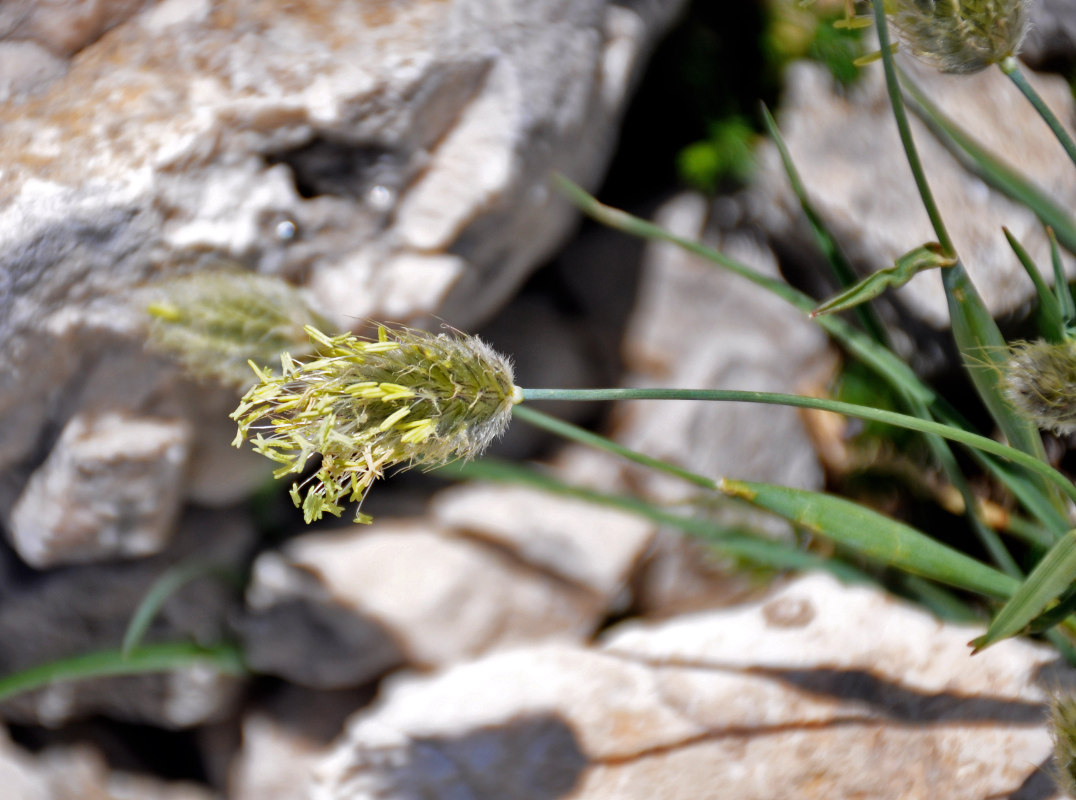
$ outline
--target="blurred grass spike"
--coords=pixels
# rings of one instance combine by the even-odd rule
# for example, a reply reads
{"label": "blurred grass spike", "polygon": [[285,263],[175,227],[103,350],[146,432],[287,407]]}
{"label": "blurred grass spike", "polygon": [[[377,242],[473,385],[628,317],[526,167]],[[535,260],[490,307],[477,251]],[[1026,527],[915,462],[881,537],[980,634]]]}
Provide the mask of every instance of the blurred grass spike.
{"label": "blurred grass spike", "polygon": [[[308,524],[327,513],[340,516],[343,501],[361,502],[372,484],[391,466],[436,465],[477,456],[508,427],[512,406],[523,397],[514,383],[511,362],[476,337],[379,326],[377,340],[366,340],[348,332],[331,337],[312,327],[306,330],[317,351],[308,359],[297,361],[287,353],[281,354],[281,374],[251,364],[258,379],[231,416],[239,425],[234,445],[250,439],[256,451],[281,465],[275,477],[301,473],[315,454],[322,458],[315,474],[291,489],[290,496]],[[358,511],[354,521],[367,524],[372,518]]]}
{"label": "blurred grass spike", "polygon": [[1017,53],[1030,26],[1030,0],[885,0],[884,9],[898,32],[902,45],[918,59],[946,73],[968,74],[980,71]]}
{"label": "blurred grass spike", "polygon": [[1041,429],[1067,434],[1076,431],[1076,341],[1070,340],[1055,342],[1037,340],[1012,343],[1008,350],[1009,356],[1002,366],[1000,385],[1004,395],[1014,410],[1022,417],[1032,422]]}
{"label": "blurred grass spike", "polygon": [[946,254],[940,244],[933,242],[918,247],[898,258],[893,266],[880,269],[816,308],[809,314],[812,318],[823,315],[846,311],[878,297],[887,290],[901,287],[911,280],[916,274],[929,269],[950,267],[956,264],[956,258]]}
{"label": "blurred grass spike", "polygon": [[1076,797],[1076,696],[1070,692],[1058,692],[1051,700],[1050,726],[1054,747],[1054,763],[1051,773],[1056,784],[1070,797]]}
{"label": "blurred grass spike", "polygon": [[190,374],[242,390],[252,383],[248,360],[262,364],[276,361],[284,350],[300,355],[313,351],[304,326],[329,327],[329,323],[311,307],[302,291],[278,278],[226,267],[218,270],[204,270],[155,283],[148,288],[147,312],[152,319],[149,332],[150,346],[177,359]]}

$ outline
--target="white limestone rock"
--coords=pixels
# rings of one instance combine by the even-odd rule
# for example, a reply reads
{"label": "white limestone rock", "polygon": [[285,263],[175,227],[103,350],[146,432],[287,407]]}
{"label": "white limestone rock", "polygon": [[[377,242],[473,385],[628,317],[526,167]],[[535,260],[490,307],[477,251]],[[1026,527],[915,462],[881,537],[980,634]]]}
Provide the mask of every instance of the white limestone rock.
{"label": "white limestone rock", "polygon": [[253,713],[244,718],[242,725],[242,749],[233,761],[230,776],[230,797],[234,800],[294,800],[302,797],[312,778],[313,763],[324,755],[325,748],[318,742],[264,714]]}
{"label": "white limestone rock", "polygon": [[[559,645],[526,648],[492,655],[428,676],[393,679],[374,708],[358,713],[322,763],[309,796],[318,800],[418,797],[615,798],[621,800],[796,797],[808,799],[941,797],[966,799],[1005,796],[1034,784],[1039,797],[1055,797],[1041,770],[1050,756],[1041,673],[1055,666],[1055,653],[1024,641],[1008,641],[972,658],[966,642],[978,631],[942,623],[869,587],[848,588],[823,575],[798,579],[759,602],[650,625],[632,623],[612,632],[600,648]],[[1072,685],[1071,669],[1054,670],[1051,681]]]}
{"label": "white limestone rock", "polygon": [[504,547],[522,561],[586,588],[610,603],[624,589],[634,567],[654,535],[654,525],[637,516],[524,487],[470,484],[439,493],[433,501],[433,516],[444,525]]}
{"label": "white limestone rock", "polygon": [[140,557],[160,552],[168,543],[181,499],[192,435],[185,420],[140,418],[112,413],[97,415],[78,414],[68,422],[44,465],[36,470],[10,513],[9,526],[13,547],[27,563],[39,569],[73,563]]}
{"label": "white limestone rock", "polygon": [[580,640],[593,632],[605,609],[600,597],[523,565],[493,548],[462,538],[424,522],[382,521],[370,531],[353,526],[332,534],[309,534],[290,541],[280,553],[265,553],[257,559],[247,597],[250,613],[242,625],[247,661],[258,671],[281,675],[301,685],[325,688],[358,686],[401,664],[430,668],[526,642],[555,639]]}

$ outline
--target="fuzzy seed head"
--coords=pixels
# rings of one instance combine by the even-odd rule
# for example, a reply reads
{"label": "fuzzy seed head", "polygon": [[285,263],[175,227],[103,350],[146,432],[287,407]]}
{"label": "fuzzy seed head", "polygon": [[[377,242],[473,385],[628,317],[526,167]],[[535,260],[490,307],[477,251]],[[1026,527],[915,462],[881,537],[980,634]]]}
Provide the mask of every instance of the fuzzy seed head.
{"label": "fuzzy seed head", "polygon": [[[232,416],[239,424],[235,445],[249,438],[257,452],[281,464],[274,476],[302,473],[313,454],[321,455],[319,471],[302,486],[294,484],[290,495],[308,523],[328,513],[340,516],[343,502],[361,501],[374,481],[392,466],[439,465],[453,460],[474,458],[507,429],[513,405],[521,399],[521,391],[514,386],[511,362],[474,336],[439,334],[405,328],[391,329],[381,326],[376,340],[365,340],[349,333],[329,337],[313,327],[306,328],[316,352],[311,358],[299,362],[286,353],[281,356],[281,375],[253,366],[259,382],[248,391]],[[357,513],[356,522],[370,522],[369,516]]]}
{"label": "fuzzy seed head", "polygon": [[149,332],[151,346],[178,359],[189,373],[242,390],[251,385],[253,379],[247,361],[265,363],[276,360],[283,350],[302,355],[312,351],[305,325],[325,325],[323,319],[312,310],[300,290],[277,278],[244,271],[226,269],[201,271],[155,284],[150,287],[147,311],[153,319]]}
{"label": "fuzzy seed head", "polygon": [[1076,342],[1049,343],[1043,340],[1016,343],[1010,347],[1010,356],[1003,368],[1000,387],[1004,395],[1019,414],[1035,423],[1040,428],[1065,434],[1076,431]]}
{"label": "fuzzy seed head", "polygon": [[1050,727],[1054,745],[1054,766],[1052,773],[1058,787],[1070,797],[1076,797],[1076,695],[1060,693],[1052,698],[1050,710]]}
{"label": "fuzzy seed head", "polygon": [[886,10],[903,44],[919,59],[947,73],[974,73],[1017,53],[1029,27],[1031,0],[886,0]]}

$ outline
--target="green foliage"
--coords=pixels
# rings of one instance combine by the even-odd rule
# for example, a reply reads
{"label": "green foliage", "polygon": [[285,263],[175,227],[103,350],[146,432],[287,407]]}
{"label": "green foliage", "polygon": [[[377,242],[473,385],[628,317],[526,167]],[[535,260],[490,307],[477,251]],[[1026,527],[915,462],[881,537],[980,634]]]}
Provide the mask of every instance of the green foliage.
{"label": "green foliage", "polygon": [[814,33],[806,52],[807,57],[823,64],[841,85],[850,86],[861,73],[855,62],[864,54],[863,31],[857,28],[839,27],[834,24],[841,18],[833,15],[828,15],[818,20]]}
{"label": "green foliage", "polygon": [[678,155],[677,162],[679,173],[686,183],[704,192],[714,192],[722,182],[729,181],[740,183],[747,182],[755,168],[754,143],[757,138],[755,130],[741,116],[735,116],[710,123],[707,138],[686,147]]}

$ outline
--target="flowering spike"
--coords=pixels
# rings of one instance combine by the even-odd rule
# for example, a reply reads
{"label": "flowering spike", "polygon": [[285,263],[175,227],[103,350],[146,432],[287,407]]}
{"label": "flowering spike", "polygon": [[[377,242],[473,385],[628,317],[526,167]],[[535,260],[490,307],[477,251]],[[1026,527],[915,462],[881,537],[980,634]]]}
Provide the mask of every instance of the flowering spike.
{"label": "flowering spike", "polygon": [[272,362],[284,350],[300,353],[311,351],[303,329],[304,323],[322,324],[321,317],[312,310],[300,290],[277,278],[234,269],[202,271],[158,282],[148,287],[146,310],[152,321],[148,339],[152,346],[177,358],[190,373],[239,388],[250,386],[252,378],[248,363],[252,366]]}
{"label": "flowering spike", "polygon": [[[469,459],[478,455],[508,426],[512,406],[523,398],[514,381],[510,362],[475,337],[379,326],[376,342],[365,340],[349,333],[333,336],[307,328],[317,354],[303,362],[283,353],[284,373],[275,376],[271,370],[259,371],[259,383],[249,390],[232,416],[239,425],[238,443],[249,438],[257,452],[286,466],[278,474],[301,472],[315,452],[323,457],[317,473],[303,486],[292,486],[291,497],[309,523],[327,513],[340,515],[342,501],[360,501],[373,482],[393,465],[441,464],[457,458]],[[368,515],[357,513],[355,522],[369,522]]]}
{"label": "flowering spike", "polygon": [[1062,434],[1076,431],[1076,341],[1067,340],[1059,343],[1036,340],[1016,343],[1010,347],[1010,355],[1002,371],[1000,385],[1004,395],[1017,412],[1043,429],[1050,429]]}
{"label": "flowering spike", "polygon": [[1054,746],[1054,761],[1053,776],[1058,787],[1070,797],[1076,796],[1076,696],[1060,692],[1052,699],[1050,725]]}
{"label": "flowering spike", "polygon": [[885,0],[886,11],[899,34],[902,43],[918,58],[946,73],[974,73],[1017,53],[1029,27],[1030,0]]}

